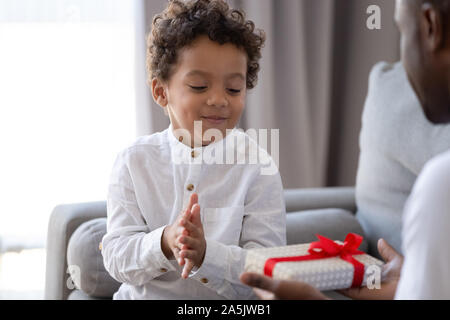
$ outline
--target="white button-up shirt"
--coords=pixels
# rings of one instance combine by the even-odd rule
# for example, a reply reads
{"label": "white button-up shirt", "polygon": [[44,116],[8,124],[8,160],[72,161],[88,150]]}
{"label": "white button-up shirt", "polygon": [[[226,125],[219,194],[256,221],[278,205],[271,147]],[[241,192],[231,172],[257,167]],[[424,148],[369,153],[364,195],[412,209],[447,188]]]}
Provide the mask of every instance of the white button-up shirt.
{"label": "white button-up shirt", "polygon": [[[192,149],[175,139],[171,126],[162,132],[138,138],[136,142],[118,155],[112,170],[107,199],[107,232],[102,241],[102,251],[105,268],[116,280],[123,283],[113,299],[246,299],[255,297],[251,289],[239,282],[239,277],[244,269],[246,249],[286,245],[286,221],[282,182],[278,171],[264,174],[262,169],[274,164],[272,158],[245,133],[235,129],[222,140],[203,147]],[[204,260],[200,268],[194,268],[187,279],[181,278],[182,269],[175,260],[168,260],[161,250],[161,236],[165,227],[173,223],[188,203],[190,195],[194,192],[198,194],[202,222],[207,245]],[[234,164],[228,164],[223,155],[223,165],[213,156],[231,149],[237,150]],[[267,161],[251,162],[249,155],[255,146],[260,154],[264,154]]]}
{"label": "white button-up shirt", "polygon": [[428,299],[450,299],[450,251],[448,247],[450,240],[450,150],[437,156],[428,162],[417,180],[405,208],[402,233],[403,239],[403,251],[405,256],[400,279],[397,289],[395,298],[401,300],[411,299],[415,300]]}

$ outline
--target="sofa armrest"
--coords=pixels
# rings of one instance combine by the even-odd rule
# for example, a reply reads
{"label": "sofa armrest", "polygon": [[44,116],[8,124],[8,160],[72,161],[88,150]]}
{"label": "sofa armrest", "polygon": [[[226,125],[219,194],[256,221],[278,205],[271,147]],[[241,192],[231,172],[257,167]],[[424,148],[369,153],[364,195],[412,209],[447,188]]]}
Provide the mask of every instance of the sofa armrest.
{"label": "sofa armrest", "polygon": [[356,213],[355,189],[354,187],[328,187],[326,188],[315,188],[293,189],[285,189],[284,193],[286,205],[286,212],[290,212],[328,208],[337,208],[347,210],[353,213]]}
{"label": "sofa armrest", "polygon": [[46,250],[47,248],[46,265],[45,294],[45,299],[61,299],[66,300],[71,291],[67,284],[69,275],[67,272],[67,246],[72,233],[83,223],[92,219],[103,217],[107,217],[106,208],[106,201],[59,205],[55,207],[49,219]]}

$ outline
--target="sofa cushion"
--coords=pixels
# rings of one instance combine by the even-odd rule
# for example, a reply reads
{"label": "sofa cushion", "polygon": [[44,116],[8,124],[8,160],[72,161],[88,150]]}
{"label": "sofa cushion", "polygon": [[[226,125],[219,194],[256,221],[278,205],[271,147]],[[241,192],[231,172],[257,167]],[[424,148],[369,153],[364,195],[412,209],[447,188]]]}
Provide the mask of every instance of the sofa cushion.
{"label": "sofa cushion", "polygon": [[[287,245],[295,244],[308,243],[317,240],[316,233],[334,240],[338,240],[343,241],[348,233],[355,233],[365,237],[363,230],[359,223],[352,212],[342,209],[329,208],[329,209],[308,210],[306,211],[291,212],[287,214]],[[367,251],[368,247],[367,239],[364,239],[358,250]]]}
{"label": "sofa cushion", "polygon": [[110,297],[102,297],[104,298],[99,297],[95,297],[88,295],[82,291],[77,289],[74,290],[73,289],[69,295],[68,294],[67,300],[109,300],[112,298]]}
{"label": "sofa cushion", "polygon": [[74,270],[72,279],[77,289],[81,290],[86,294],[93,297],[107,298],[111,298],[118,289],[121,284],[113,279],[106,270],[103,263],[103,258],[99,246],[103,236],[106,232],[106,218],[98,218],[86,222],[80,225],[75,231],[70,238],[67,250],[67,259],[69,270]]}

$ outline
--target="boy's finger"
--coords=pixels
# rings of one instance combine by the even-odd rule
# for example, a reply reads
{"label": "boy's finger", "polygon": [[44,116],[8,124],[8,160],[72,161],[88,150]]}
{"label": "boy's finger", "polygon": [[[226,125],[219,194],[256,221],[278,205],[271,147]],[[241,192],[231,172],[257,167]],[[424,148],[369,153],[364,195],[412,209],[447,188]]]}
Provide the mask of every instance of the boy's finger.
{"label": "boy's finger", "polygon": [[190,214],[189,214],[187,209],[185,210],[184,210],[181,212],[179,217],[178,222],[182,220],[180,219],[185,219],[189,218]]}
{"label": "boy's finger", "polygon": [[200,210],[200,206],[199,204],[195,204],[192,209],[190,219],[191,222],[198,227],[199,227],[202,225],[201,220]]}
{"label": "boy's finger", "polygon": [[190,259],[185,259],[186,262],[182,272],[182,276],[185,280],[186,279],[194,266],[194,264],[192,260]]}
{"label": "boy's finger", "polygon": [[[186,241],[187,240],[183,238],[188,236],[184,235],[181,235],[177,237],[175,243],[177,249],[181,251],[182,250],[188,249],[191,247],[188,244],[183,242],[184,241]],[[193,242],[189,240],[188,239],[189,243],[193,243]],[[181,239],[184,239],[182,242]],[[195,246],[195,241],[194,244]]]}
{"label": "boy's finger", "polygon": [[181,258],[180,254],[181,250],[179,248],[175,248],[171,251],[173,251],[175,259],[176,259],[177,263],[181,266],[183,266],[185,262],[184,260],[186,259]]}
{"label": "boy's finger", "polygon": [[185,228],[190,236],[196,238],[200,236],[200,231],[199,233],[198,227],[188,220],[184,219],[183,219],[180,221],[180,225]]}
{"label": "boy's finger", "polygon": [[178,219],[178,223],[183,219],[189,219],[191,215],[190,211],[187,209],[183,210],[180,214]]}
{"label": "boy's finger", "polygon": [[178,242],[182,244],[183,246],[181,249],[183,249],[184,246],[184,245],[190,248],[195,248],[198,246],[199,242],[198,240],[189,236],[188,236],[183,235],[178,238]]}
{"label": "boy's finger", "polygon": [[186,259],[194,260],[196,259],[198,255],[196,251],[194,250],[189,249],[187,250],[181,250],[180,253],[180,257]]}
{"label": "boy's finger", "polygon": [[189,235],[189,231],[183,226],[179,225],[179,227],[178,225],[175,231],[175,239],[177,240],[180,236],[185,235]]}
{"label": "boy's finger", "polygon": [[180,213],[177,219],[179,223],[179,221],[184,218],[185,219],[189,219],[191,215],[192,208],[198,201],[198,195],[195,193],[194,193],[190,196],[188,204]]}
{"label": "boy's finger", "polygon": [[183,247],[184,245],[178,241],[176,243],[177,248],[179,251],[183,250]]}
{"label": "boy's finger", "polygon": [[181,251],[183,250],[192,249],[189,246],[178,241],[177,242],[177,249]]}
{"label": "boy's finger", "polygon": [[179,260],[180,249],[176,247],[172,249],[173,254],[174,256],[177,261]]}
{"label": "boy's finger", "polygon": [[193,206],[198,203],[198,195],[195,193],[194,193],[190,196],[189,201],[189,202],[187,206],[185,211],[184,212],[183,216],[190,216]]}

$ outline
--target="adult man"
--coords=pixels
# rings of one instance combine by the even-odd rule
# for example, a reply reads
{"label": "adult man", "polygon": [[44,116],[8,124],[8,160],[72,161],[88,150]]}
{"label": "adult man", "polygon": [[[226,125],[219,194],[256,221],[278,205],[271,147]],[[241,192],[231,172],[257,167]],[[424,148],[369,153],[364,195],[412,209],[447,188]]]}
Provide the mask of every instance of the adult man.
{"label": "adult man", "polygon": [[[426,165],[416,183],[406,206],[403,218],[403,245],[404,258],[384,240],[378,240],[378,250],[386,262],[383,271],[383,282],[380,290],[370,290],[366,288],[349,289],[341,292],[353,298],[370,299],[380,298],[413,299],[450,299],[450,250],[445,249],[449,239],[450,221],[450,150],[433,159]],[[450,122],[450,21],[448,0],[397,0],[395,18],[401,33],[401,51],[402,61],[410,82],[421,104],[426,117],[432,122],[438,124]],[[305,283],[292,281],[278,281],[259,275],[246,273],[241,276],[241,282],[256,288],[255,292],[262,298],[303,299],[326,299],[325,295]]]}

